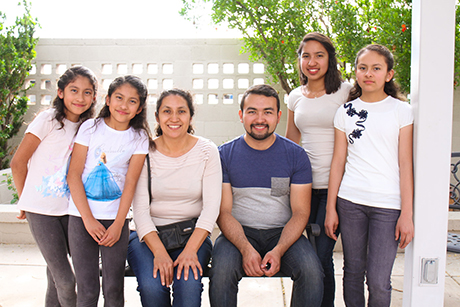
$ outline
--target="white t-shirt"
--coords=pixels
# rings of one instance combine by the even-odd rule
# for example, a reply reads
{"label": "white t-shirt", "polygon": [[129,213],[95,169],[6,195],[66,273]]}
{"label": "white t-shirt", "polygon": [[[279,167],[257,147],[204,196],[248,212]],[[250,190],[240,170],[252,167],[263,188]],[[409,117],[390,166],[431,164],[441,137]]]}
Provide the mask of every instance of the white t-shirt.
{"label": "white t-shirt", "polygon": [[352,85],[345,82],[341,86],[337,92],[324,95],[318,98],[308,98],[303,95],[299,86],[290,93],[287,106],[290,110],[294,112],[294,122],[301,134],[301,145],[307,151],[312,167],[313,183],[312,187],[315,189],[327,189],[334,144],[334,128],[333,124],[336,111],[347,99],[350,90]]}
{"label": "white t-shirt", "polygon": [[68,198],[70,194],[67,186],[66,179],[68,163],[77,129],[79,124],[63,119],[64,127],[60,129],[60,123],[53,119],[55,115],[55,109],[51,108],[40,113],[29,125],[25,133],[30,133],[39,138],[41,142],[29,160],[27,177],[26,178],[24,188],[18,203],[18,209],[34,213],[42,214],[46,215],[59,216],[68,214]]}
{"label": "white t-shirt", "polygon": [[380,102],[367,103],[357,99],[347,103],[342,107],[338,109],[334,122],[335,127],[345,133],[348,141],[348,152],[344,174],[339,191],[338,196],[358,204],[389,209],[401,209],[399,162],[398,156],[399,142],[399,133],[401,128],[413,124],[413,115],[411,106],[407,103],[389,96]]}
{"label": "white t-shirt", "polygon": [[[93,215],[97,219],[115,219],[118,212],[120,198],[123,191],[126,176],[131,156],[135,154],[147,154],[149,145],[147,135],[142,131],[138,132],[131,128],[123,131],[118,131],[108,127],[103,119],[91,119],[83,123],[79,130],[75,142],[89,148],[88,149],[85,166],[82,175],[82,179],[89,205]],[[69,215],[81,216],[73,201],[70,196]]]}

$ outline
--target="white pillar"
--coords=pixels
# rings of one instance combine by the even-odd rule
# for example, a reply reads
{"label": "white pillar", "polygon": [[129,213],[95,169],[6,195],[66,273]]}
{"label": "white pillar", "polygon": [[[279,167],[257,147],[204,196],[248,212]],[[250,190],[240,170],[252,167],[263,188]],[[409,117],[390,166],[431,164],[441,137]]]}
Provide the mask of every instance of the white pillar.
{"label": "white pillar", "polygon": [[[415,111],[414,145],[415,192],[414,207],[415,239],[406,250],[403,306],[424,307],[443,307],[444,294],[447,235],[450,161],[452,132],[454,45],[455,15],[455,0],[413,0],[412,5],[412,46],[411,101]],[[431,284],[422,283],[422,259],[437,259],[438,266],[428,265],[428,279],[435,282]]]}

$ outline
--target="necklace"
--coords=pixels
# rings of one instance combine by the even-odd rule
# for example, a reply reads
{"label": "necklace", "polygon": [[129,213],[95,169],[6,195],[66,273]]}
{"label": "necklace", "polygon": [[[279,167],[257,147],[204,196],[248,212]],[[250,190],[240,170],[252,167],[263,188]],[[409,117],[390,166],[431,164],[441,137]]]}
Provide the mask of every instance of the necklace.
{"label": "necklace", "polygon": [[324,95],[326,92],[325,88],[322,89],[318,91],[313,92],[308,89],[307,85],[305,85],[301,87],[303,95],[307,97],[308,98],[318,98]]}

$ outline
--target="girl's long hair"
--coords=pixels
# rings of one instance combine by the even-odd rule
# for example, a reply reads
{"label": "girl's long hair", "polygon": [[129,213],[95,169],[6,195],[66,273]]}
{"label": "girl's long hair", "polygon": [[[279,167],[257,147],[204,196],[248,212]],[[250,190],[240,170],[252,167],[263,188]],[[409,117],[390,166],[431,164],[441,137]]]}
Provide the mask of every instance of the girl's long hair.
{"label": "girl's long hair", "polygon": [[[89,69],[83,66],[75,66],[66,70],[62,76],[58,79],[57,85],[60,90],[64,92],[65,88],[79,76],[86,77],[89,81],[93,88],[93,97],[96,97],[98,85],[97,79],[94,73]],[[66,116],[65,109],[66,111],[64,100],[59,97],[57,94],[52,105],[56,110],[54,119],[58,121],[60,125],[60,130],[65,126],[63,121]],[[81,123],[90,118],[94,117],[95,102],[92,102],[90,108],[81,114],[79,118]]]}
{"label": "girl's long hair", "polygon": [[[391,71],[394,66],[394,58],[390,50],[386,47],[381,45],[375,44],[371,44],[361,49],[357,54],[354,65],[356,70],[357,65],[360,57],[363,53],[367,51],[371,51],[375,52],[384,57],[387,65],[387,72]],[[384,92],[388,95],[400,100],[406,100],[400,91],[399,87],[395,81],[394,82],[394,76],[390,81],[385,83]],[[362,94],[362,90],[357,81],[355,81],[354,85],[350,91],[347,101],[351,101],[359,98]]]}
{"label": "girl's long hair", "polygon": [[[147,135],[149,139],[150,146],[153,144],[152,136],[147,119],[147,101],[148,91],[147,87],[139,77],[132,75],[127,75],[118,77],[112,81],[109,87],[107,95],[109,99],[115,91],[117,89],[124,84],[128,84],[137,90],[139,97],[140,102],[139,107],[143,109],[130,120],[129,125],[131,127],[136,131],[144,130]],[[110,111],[109,106],[105,103],[103,107],[98,114],[97,119],[101,119],[105,118],[110,117]]]}
{"label": "girl's long hair", "polygon": [[331,40],[326,36],[320,33],[316,32],[312,32],[305,35],[297,51],[298,57],[298,62],[297,60],[299,75],[300,83],[305,86],[308,82],[308,77],[302,72],[301,65],[302,50],[305,44],[309,41],[316,41],[320,43],[326,50],[328,54],[328,69],[325,75],[324,81],[325,85],[326,94],[330,94],[336,92],[340,87],[343,81],[341,74],[337,67],[336,51]]}

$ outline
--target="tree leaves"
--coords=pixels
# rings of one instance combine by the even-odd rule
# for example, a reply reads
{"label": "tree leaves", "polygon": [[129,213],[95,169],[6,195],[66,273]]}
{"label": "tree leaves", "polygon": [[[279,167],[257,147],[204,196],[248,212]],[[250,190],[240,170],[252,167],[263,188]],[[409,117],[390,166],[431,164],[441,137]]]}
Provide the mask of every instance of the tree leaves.
{"label": "tree leaves", "polygon": [[[384,45],[392,51],[395,57],[395,77],[404,92],[408,93],[410,89],[410,81],[412,0],[297,0],[291,1],[279,0],[183,0],[184,6],[181,14],[189,18],[197,18],[204,12],[197,10],[203,3],[212,4],[212,18],[215,23],[227,22],[229,26],[240,30],[243,35],[244,43],[243,51],[250,53],[251,61],[263,61],[272,82],[281,84],[282,88],[288,93],[299,84],[297,68],[297,56],[296,51],[304,35],[312,31],[322,32],[330,37],[335,44],[342,73],[346,79],[352,78],[353,72],[350,68],[358,51],[369,44],[376,43]],[[460,13],[457,8],[455,63],[455,85],[460,82]]]}
{"label": "tree leaves", "polygon": [[29,3],[24,0],[22,4],[25,10],[24,15],[16,18],[15,24],[9,27],[5,27],[4,24],[6,18],[5,14],[0,13],[0,130],[0,168],[7,168],[9,161],[8,156],[12,154],[11,149],[8,145],[8,140],[18,133],[23,121],[23,117],[27,111],[28,107],[27,103],[28,99],[25,95],[26,90],[23,86],[32,66],[32,60],[37,56],[34,49],[39,39],[34,37],[35,27],[39,24],[31,17],[30,12]]}

